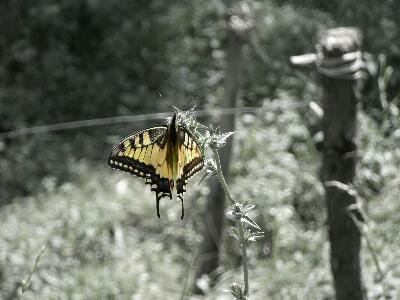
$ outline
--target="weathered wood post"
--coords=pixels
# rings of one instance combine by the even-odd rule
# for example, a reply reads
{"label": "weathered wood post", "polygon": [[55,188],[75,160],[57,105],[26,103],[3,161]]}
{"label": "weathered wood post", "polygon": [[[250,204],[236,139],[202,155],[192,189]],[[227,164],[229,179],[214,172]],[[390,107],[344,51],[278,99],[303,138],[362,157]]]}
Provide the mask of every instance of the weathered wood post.
{"label": "weathered wood post", "polygon": [[361,276],[360,257],[361,237],[360,232],[350,214],[355,212],[353,207],[356,202],[356,197],[342,186],[351,186],[354,180],[356,163],[356,146],[355,142],[356,130],[357,102],[355,87],[357,77],[361,62],[360,50],[362,37],[360,32],[354,28],[335,28],[326,31],[321,35],[318,47],[320,57],[317,65],[321,74],[321,80],[324,93],[323,100],[323,108],[324,114],[322,123],[324,136],[323,151],[323,165],[322,180],[325,186],[328,215],[328,230],[331,248],[330,259],[337,300],[360,300],[365,298]]}
{"label": "weathered wood post", "polygon": [[[237,100],[240,87],[240,80],[242,61],[242,48],[244,44],[243,36],[251,29],[253,25],[250,8],[245,1],[241,1],[238,6],[231,10],[228,20],[228,45],[226,51],[226,66],[224,84],[224,96],[221,108],[229,108],[236,107]],[[211,183],[210,190],[211,190],[205,213],[205,225],[203,236],[203,240],[200,251],[198,268],[196,274],[196,278],[200,278],[204,274],[210,275],[219,265],[219,249],[223,228],[225,205],[225,193],[216,179]],[[226,177],[228,173],[231,159],[232,145],[232,139],[231,137],[221,150],[220,156],[222,171]],[[235,115],[221,116],[219,124],[222,132],[230,132],[235,130]]]}

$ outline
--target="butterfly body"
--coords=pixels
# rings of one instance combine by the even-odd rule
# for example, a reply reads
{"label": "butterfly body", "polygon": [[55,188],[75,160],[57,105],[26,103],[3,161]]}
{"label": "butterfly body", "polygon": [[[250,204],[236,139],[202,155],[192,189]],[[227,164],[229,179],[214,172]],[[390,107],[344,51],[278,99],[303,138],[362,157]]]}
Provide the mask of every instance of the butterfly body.
{"label": "butterfly body", "polygon": [[177,192],[177,196],[182,202],[182,219],[184,215],[183,200],[187,180],[203,168],[203,156],[201,148],[195,138],[190,132],[187,127],[179,122],[177,114],[173,114],[169,120],[168,124],[164,126],[154,127],[139,131],[125,138],[113,148],[109,157],[108,162],[110,167],[128,172],[139,177],[145,178],[147,184],[152,185],[151,190],[156,193],[157,216],[160,217],[159,210],[159,202],[161,198],[166,197],[172,198],[172,190],[175,188]]}

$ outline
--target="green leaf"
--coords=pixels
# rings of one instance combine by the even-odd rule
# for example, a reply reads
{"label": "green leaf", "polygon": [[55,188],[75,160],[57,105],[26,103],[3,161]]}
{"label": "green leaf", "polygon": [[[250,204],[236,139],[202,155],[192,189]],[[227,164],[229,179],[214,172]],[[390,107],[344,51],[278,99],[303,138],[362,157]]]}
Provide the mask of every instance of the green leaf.
{"label": "green leaf", "polygon": [[199,184],[200,184],[207,179],[212,176],[216,174],[217,170],[215,163],[215,161],[211,159],[207,159],[204,164],[205,166],[205,170],[203,175],[199,182]]}
{"label": "green leaf", "polygon": [[256,205],[246,205],[248,206],[244,206],[243,211],[244,215],[245,214],[249,211],[253,209],[255,206]]}
{"label": "green leaf", "polygon": [[229,292],[236,298],[234,299],[241,300],[245,300],[246,298],[246,297],[242,288],[239,284],[235,283],[232,283],[229,288]]}
{"label": "green leaf", "polygon": [[245,207],[249,204],[250,200],[246,200],[242,205],[244,207]]}
{"label": "green leaf", "polygon": [[256,222],[249,217],[247,216],[243,216],[241,219],[243,223],[244,224],[250,227],[254,228],[259,231],[261,231],[261,229]]}
{"label": "green leaf", "polygon": [[227,138],[234,134],[236,132],[226,132],[228,133],[220,134],[219,134],[217,142],[217,147],[219,148],[223,146],[226,142]]}
{"label": "green leaf", "polygon": [[240,235],[239,230],[237,228],[233,227],[231,227],[231,228],[233,232],[233,234],[237,235],[238,237]]}
{"label": "green leaf", "polygon": [[206,170],[200,180],[198,184],[200,185],[203,182],[215,174],[216,173],[208,170]]}
{"label": "green leaf", "polygon": [[254,242],[260,239],[264,238],[264,232],[256,232],[258,233],[251,234],[249,238],[247,240],[250,242]]}
{"label": "green leaf", "polygon": [[239,241],[240,240],[238,236],[236,234],[232,233],[228,235],[234,238]]}

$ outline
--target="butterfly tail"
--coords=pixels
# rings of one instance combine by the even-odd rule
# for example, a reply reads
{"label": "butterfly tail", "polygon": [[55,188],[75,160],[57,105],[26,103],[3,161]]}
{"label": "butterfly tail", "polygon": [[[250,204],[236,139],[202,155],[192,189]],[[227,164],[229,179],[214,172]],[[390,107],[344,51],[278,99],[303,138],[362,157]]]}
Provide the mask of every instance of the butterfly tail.
{"label": "butterfly tail", "polygon": [[163,198],[165,196],[170,198],[171,199],[172,199],[172,195],[170,191],[166,192],[157,192],[157,190],[155,189],[151,189],[152,191],[156,191],[157,195],[156,193],[156,205],[157,213],[157,217],[160,218],[159,205],[161,198]]}
{"label": "butterfly tail", "polygon": [[181,221],[184,217],[184,208],[183,195],[179,194],[181,195],[178,195],[178,197],[181,201]]}
{"label": "butterfly tail", "polygon": [[161,197],[156,197],[156,205],[157,213],[157,217],[160,218],[159,206],[160,198]]}

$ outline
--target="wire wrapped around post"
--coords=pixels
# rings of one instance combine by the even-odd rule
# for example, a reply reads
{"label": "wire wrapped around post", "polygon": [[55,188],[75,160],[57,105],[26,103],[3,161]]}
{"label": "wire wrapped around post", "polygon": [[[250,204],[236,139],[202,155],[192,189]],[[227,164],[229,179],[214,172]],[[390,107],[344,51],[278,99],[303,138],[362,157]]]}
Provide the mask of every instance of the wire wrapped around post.
{"label": "wire wrapped around post", "polygon": [[[293,65],[303,66],[313,64],[316,66],[317,71],[325,76],[332,78],[350,80],[355,80],[361,78],[362,72],[364,68],[364,63],[361,50],[344,53],[338,56],[332,57],[328,57],[325,55],[321,44],[316,44],[316,53],[311,53],[295,56],[291,56],[290,60]],[[336,40],[332,37],[330,39],[325,42],[328,44],[332,43]]]}

